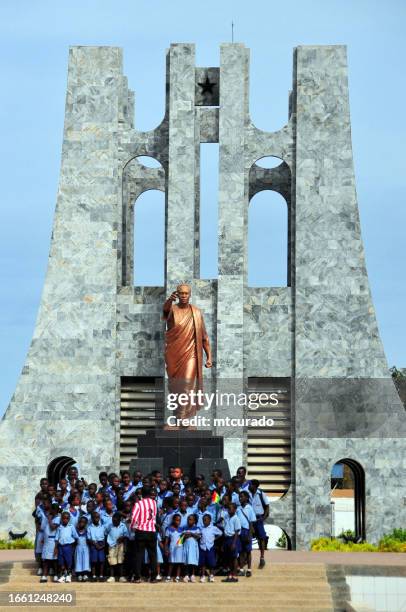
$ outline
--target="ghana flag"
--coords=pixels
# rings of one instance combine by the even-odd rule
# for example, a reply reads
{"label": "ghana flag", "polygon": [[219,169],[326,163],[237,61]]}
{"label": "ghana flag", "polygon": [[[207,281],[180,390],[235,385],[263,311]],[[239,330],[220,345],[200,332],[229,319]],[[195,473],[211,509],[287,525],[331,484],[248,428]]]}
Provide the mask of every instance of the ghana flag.
{"label": "ghana flag", "polygon": [[214,503],[220,503],[220,496],[217,491],[214,490],[211,497],[211,502]]}

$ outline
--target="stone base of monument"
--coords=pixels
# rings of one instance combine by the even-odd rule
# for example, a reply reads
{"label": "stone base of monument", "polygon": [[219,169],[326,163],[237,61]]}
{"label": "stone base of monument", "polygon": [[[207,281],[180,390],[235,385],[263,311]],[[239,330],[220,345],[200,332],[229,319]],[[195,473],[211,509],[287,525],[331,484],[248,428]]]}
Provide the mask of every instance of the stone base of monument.
{"label": "stone base of monument", "polygon": [[148,473],[155,469],[162,471],[166,476],[171,465],[181,467],[185,473],[192,477],[199,473],[203,474],[208,481],[213,469],[218,468],[223,471],[223,476],[228,479],[230,474],[227,460],[223,458],[223,437],[214,436],[208,431],[177,431],[149,430],[146,435],[138,438],[137,443],[138,457],[130,462],[130,471],[140,470],[144,474]]}

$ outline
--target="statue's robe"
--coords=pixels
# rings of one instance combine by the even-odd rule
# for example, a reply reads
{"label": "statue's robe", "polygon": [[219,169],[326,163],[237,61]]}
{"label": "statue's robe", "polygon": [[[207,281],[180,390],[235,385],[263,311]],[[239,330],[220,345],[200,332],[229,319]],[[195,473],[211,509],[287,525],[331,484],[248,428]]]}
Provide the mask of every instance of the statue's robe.
{"label": "statue's robe", "polygon": [[[169,392],[179,394],[203,389],[203,342],[207,335],[201,310],[193,305],[189,304],[188,308],[181,308],[173,303],[171,310],[164,317],[168,323],[168,329],[165,335],[165,359],[168,378]],[[190,402],[184,406],[179,404],[175,414],[179,418],[192,418],[200,407],[195,398],[196,406]]]}

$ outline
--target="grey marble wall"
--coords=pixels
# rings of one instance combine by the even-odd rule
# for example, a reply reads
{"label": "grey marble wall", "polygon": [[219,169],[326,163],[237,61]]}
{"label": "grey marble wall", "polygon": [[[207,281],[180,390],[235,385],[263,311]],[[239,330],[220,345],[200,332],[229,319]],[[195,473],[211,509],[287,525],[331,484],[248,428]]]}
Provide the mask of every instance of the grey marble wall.
{"label": "grey marble wall", "polygon": [[118,160],[117,140],[120,122],[125,120],[126,108],[123,98],[122,54],[120,49],[105,47],[74,47],[70,51],[61,171],[47,272],[34,334],[17,387],[0,426],[0,535],[6,534],[11,527],[16,531],[28,529],[32,534],[32,517],[33,494],[39,489],[39,480],[46,472],[47,465],[54,457],[65,455],[77,458],[84,473],[95,474],[99,468],[116,465],[117,450],[116,437],[118,399],[116,357],[116,323],[118,226],[117,205],[121,196],[121,178]]}
{"label": "grey marble wall", "polygon": [[[249,51],[241,44],[222,44],[220,67],[196,67],[194,44],[174,44],[167,52],[167,94],[165,118],[155,129],[143,133],[134,128],[134,97],[122,72],[122,51],[114,47],[73,47],[70,52],[61,172],[47,274],[34,335],[18,385],[0,427],[0,535],[29,528],[32,498],[50,460],[60,455],[75,457],[85,475],[94,479],[99,469],[119,468],[119,401],[121,376],[164,376],[162,302],[179,282],[191,282],[193,303],[202,308],[214,352],[214,369],[205,371],[206,388],[238,392],[246,389],[247,377],[293,377],[292,408],[294,425],[292,486],[286,496],[272,505],[273,522],[284,528],[298,548],[306,548],[312,538],[329,534],[331,466],[342,457],[356,460],[365,468],[367,506],[366,527],[369,540],[405,521],[404,413],[390,380],[369,291],[356,198],[351,146],[345,47],[297,47],[294,56],[294,79],[286,125],[272,134],[257,128],[249,118]],[[263,189],[277,190],[286,199],[288,210],[288,287],[247,287],[247,223],[250,198]],[[134,207],[140,194],[151,188],[166,192],[165,287],[134,287]],[[200,142],[219,142],[219,279],[199,279],[200,223]],[[225,454],[233,472],[244,460],[245,430],[216,431],[225,435]],[[349,393],[325,391],[325,384],[336,384],[356,380]],[[264,169],[254,163],[266,155],[282,160],[277,168]],[[146,155],[159,159],[162,168],[148,169],[135,158]],[[383,395],[371,393],[377,381],[389,382]],[[214,86],[207,92],[200,85],[208,79]],[[237,405],[229,411],[235,416],[243,413]],[[19,496],[17,510],[9,494]]]}
{"label": "grey marble wall", "polygon": [[[293,119],[296,144],[294,210],[295,225],[294,282],[294,341],[296,449],[295,496],[296,528],[296,546],[305,548],[314,536],[330,534],[329,499],[329,473],[334,462],[346,457],[358,461],[366,472],[366,534],[368,540],[375,540],[384,532],[406,521],[405,488],[406,467],[401,457],[405,450],[405,415],[389,375],[387,363],[378,330],[367,277],[356,196],[352,154],[348,94],[346,48],[342,46],[310,47],[297,47],[295,53]],[[318,410],[320,388],[336,397],[337,438],[331,430],[323,440],[309,430],[309,412]],[[376,421],[376,426],[370,429],[366,438],[361,434],[366,417]],[[301,390],[304,381],[311,385],[312,393],[304,400]],[[384,401],[367,390],[385,388]],[[338,402],[343,382],[348,389]],[[353,419],[355,410],[360,412],[360,419]],[[328,406],[320,414],[325,417]]]}

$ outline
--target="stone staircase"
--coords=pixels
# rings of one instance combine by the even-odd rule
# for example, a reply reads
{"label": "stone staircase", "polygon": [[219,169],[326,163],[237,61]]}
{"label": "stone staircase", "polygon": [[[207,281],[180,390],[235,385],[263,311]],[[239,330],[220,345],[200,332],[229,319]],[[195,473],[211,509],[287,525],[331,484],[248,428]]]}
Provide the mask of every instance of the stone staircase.
{"label": "stone staircase", "polygon": [[[216,577],[215,583],[169,583],[153,584],[143,583],[138,585],[130,583],[81,583],[61,584],[49,582],[40,585],[33,562],[0,563],[0,602],[4,596],[2,592],[16,591],[21,592],[75,592],[77,603],[73,606],[58,606],[72,608],[76,611],[95,611],[101,609],[124,610],[137,610],[137,612],[160,612],[170,608],[174,612],[246,612],[250,610],[257,612],[325,612],[335,610],[324,564],[298,564],[268,563],[263,570],[254,569],[252,578],[240,577],[239,582],[234,584],[223,584],[220,577]],[[55,609],[57,606],[19,606],[13,605],[11,609],[38,610]],[[0,605],[0,609],[10,609]]]}

